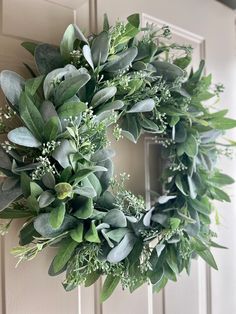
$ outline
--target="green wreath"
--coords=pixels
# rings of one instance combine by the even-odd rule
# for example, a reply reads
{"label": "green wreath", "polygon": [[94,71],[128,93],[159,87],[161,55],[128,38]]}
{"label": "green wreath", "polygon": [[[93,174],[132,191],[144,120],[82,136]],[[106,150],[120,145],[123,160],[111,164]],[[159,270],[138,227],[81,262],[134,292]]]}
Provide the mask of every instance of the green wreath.
{"label": "green wreath", "polygon": [[[191,62],[191,47],[174,44],[164,44],[162,39],[171,36],[168,26],[159,29],[151,25],[141,29],[138,13],[128,17],[128,23],[118,22],[111,28],[105,16],[103,32],[86,38],[76,25],[68,25],[59,48],[51,45],[26,42],[22,44],[35,58],[37,73],[26,64],[32,78],[26,80],[12,71],[2,71],[0,78],[1,87],[6,97],[6,106],[1,112],[1,134],[7,134],[8,139],[2,143],[0,150],[0,169],[5,176],[0,189],[0,218],[8,220],[1,228],[1,234],[6,233],[12,221],[21,217],[20,245],[11,251],[20,260],[31,260],[46,247],[55,245],[58,251],[50,266],[49,274],[54,276],[66,271],[64,287],[68,291],[82,284],[86,286],[92,285],[100,276],[106,275],[101,297],[102,302],[109,297],[119,282],[132,292],[146,282],[152,283],[154,291],[158,291],[165,286],[168,280],[176,281],[176,276],[185,269],[189,274],[191,261],[199,255],[213,268],[217,268],[209,247],[221,247],[212,240],[216,235],[211,229],[212,200],[230,201],[229,196],[222,190],[223,186],[233,183],[233,179],[216,168],[217,157],[222,153],[228,153],[228,148],[233,142],[226,143],[218,140],[225,130],[235,127],[236,121],[225,117],[227,110],[216,111],[207,101],[212,98],[217,102],[223,89],[221,85],[211,88],[211,75],[203,77],[204,62],[202,61],[198,70],[189,74],[186,69]],[[119,180],[113,178],[113,165],[111,159],[115,153],[109,146],[107,127],[113,128],[113,134],[118,141],[123,136],[136,143],[141,133],[153,133],[162,148],[162,155],[168,161],[161,176],[163,193],[154,199],[151,208],[146,208],[144,200],[125,189],[125,174]],[[11,118],[18,119],[19,127],[11,129]]]}

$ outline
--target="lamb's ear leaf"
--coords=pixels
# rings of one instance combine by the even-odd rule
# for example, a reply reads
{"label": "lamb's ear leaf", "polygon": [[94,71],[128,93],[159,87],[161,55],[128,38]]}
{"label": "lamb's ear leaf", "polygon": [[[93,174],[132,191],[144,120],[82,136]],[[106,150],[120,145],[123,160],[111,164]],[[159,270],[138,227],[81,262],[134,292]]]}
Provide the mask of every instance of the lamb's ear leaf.
{"label": "lamb's ear leaf", "polygon": [[117,263],[121,261],[127,257],[129,255],[133,248],[136,242],[136,237],[131,233],[126,233],[124,237],[119,244],[110,251],[107,257],[107,260],[112,263]]}
{"label": "lamb's ear leaf", "polygon": [[90,45],[84,45],[82,49],[82,50],[84,57],[93,70],[94,70],[94,64],[92,58],[91,50],[89,46]]}
{"label": "lamb's ear leaf", "polygon": [[83,241],[83,237],[84,227],[83,223],[78,223],[77,227],[70,232],[70,235],[72,239],[78,243],[84,242]]}
{"label": "lamb's ear leaf", "polygon": [[57,106],[59,106],[63,105],[63,104],[74,96],[75,96],[78,91],[91,79],[90,75],[86,73],[79,73],[78,75],[68,78],[58,85],[55,91],[55,102]]}
{"label": "lamb's ear leaf", "polygon": [[20,44],[22,45],[21,46],[24,48],[34,56],[36,47],[38,46],[38,44],[33,42],[24,42]]}
{"label": "lamb's ear leaf", "polygon": [[5,70],[1,72],[0,77],[0,84],[3,92],[5,96],[13,106],[17,109],[19,105],[20,96],[25,84],[25,80],[18,74],[12,71],[6,70]]}
{"label": "lamb's ear leaf", "polygon": [[155,68],[156,70],[155,75],[160,76],[166,81],[169,82],[173,82],[177,79],[183,77],[184,77],[185,73],[183,70],[176,65],[168,62],[160,61],[156,61],[152,62],[152,64]]}
{"label": "lamb's ear leaf", "polygon": [[108,17],[108,16],[105,12],[104,16],[103,25],[103,30],[105,31],[109,31],[110,27]]}
{"label": "lamb's ear leaf", "polygon": [[60,53],[60,50],[56,47],[49,44],[41,44],[36,47],[34,55],[36,64],[39,72],[41,74],[47,74],[53,70],[64,66],[64,61]]}
{"label": "lamb's ear leaf", "polygon": [[[41,146],[41,142],[37,140],[34,136],[27,128],[23,127],[20,127],[13,130],[8,133],[8,139],[13,143],[21,146],[28,147],[36,147],[36,148]],[[0,163],[1,165],[1,161]]]}
{"label": "lamb's ear leaf", "polygon": [[78,26],[74,24],[70,24],[67,28],[63,36],[62,40],[60,44],[60,52],[63,59],[67,61],[67,62],[71,60],[71,52],[73,52],[75,44],[76,39],[77,39],[84,42],[88,44],[88,42],[86,38],[82,32],[78,27]]}
{"label": "lamb's ear leaf", "polygon": [[138,52],[137,48],[136,47],[132,47],[127,49],[122,52],[117,54],[109,60],[109,59],[104,68],[105,71],[114,73],[120,70],[124,70],[126,68],[132,63],[136,56]]}
{"label": "lamb's ear leaf", "polygon": [[121,210],[114,208],[109,211],[104,218],[103,221],[104,222],[108,224],[113,227],[126,227],[127,225],[127,223],[126,218],[124,214]]}
{"label": "lamb's ear leaf", "polygon": [[106,61],[108,57],[110,42],[110,37],[107,31],[103,31],[94,39],[92,44],[91,51],[93,62],[95,66],[98,66],[99,63],[103,65]]}
{"label": "lamb's ear leaf", "polygon": [[112,294],[119,283],[120,279],[120,277],[116,276],[114,276],[110,274],[109,276],[108,274],[104,282],[100,298],[101,302],[103,302],[107,300]]}
{"label": "lamb's ear leaf", "polygon": [[109,100],[116,94],[117,90],[118,89],[114,86],[110,86],[112,87],[106,87],[97,92],[93,97],[91,102],[91,106],[95,108],[96,107],[102,104],[107,102]]}
{"label": "lamb's ear leaf", "polygon": [[38,215],[34,221],[34,226],[37,232],[43,236],[43,237],[50,238],[56,237],[66,231],[74,228],[77,226],[78,220],[70,215],[66,214],[62,224],[59,228],[52,228],[52,227],[50,223],[50,213],[46,213]]}
{"label": "lamb's ear leaf", "polygon": [[107,190],[110,185],[110,182],[113,176],[114,170],[113,164],[112,160],[108,158],[109,159],[104,160],[104,161],[99,163],[98,165],[105,167],[107,170],[108,171],[96,172],[95,174],[100,182],[101,186],[102,186],[102,190],[103,192]]}
{"label": "lamb's ear leaf", "polygon": [[71,166],[69,158],[70,154],[75,153],[76,151],[71,144],[69,140],[62,140],[60,146],[57,147],[54,151],[52,155],[54,159],[58,161],[60,165],[64,168],[66,168]]}
{"label": "lamb's ear leaf", "polygon": [[40,209],[41,208],[44,208],[48,206],[55,200],[55,196],[49,191],[45,190],[47,191],[45,191],[40,195],[38,200],[39,204]]}
{"label": "lamb's ear leaf", "polygon": [[20,99],[20,103],[19,107],[20,115],[22,119],[27,127],[39,141],[41,141],[43,137],[44,127],[44,122],[42,117],[39,111],[30,98],[24,91],[21,95]]}
{"label": "lamb's ear leaf", "polygon": [[149,98],[138,102],[132,106],[132,108],[126,113],[136,113],[147,112],[152,111],[155,106],[155,101],[153,99]]}

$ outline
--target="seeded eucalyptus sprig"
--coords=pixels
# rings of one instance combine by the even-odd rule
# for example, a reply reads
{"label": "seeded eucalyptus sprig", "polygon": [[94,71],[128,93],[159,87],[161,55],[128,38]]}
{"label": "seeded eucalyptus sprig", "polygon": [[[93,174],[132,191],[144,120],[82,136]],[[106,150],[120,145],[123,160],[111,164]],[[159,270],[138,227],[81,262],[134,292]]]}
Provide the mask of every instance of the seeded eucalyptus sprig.
{"label": "seeded eucalyptus sprig", "polygon": [[[1,133],[6,133],[7,141],[0,146],[0,170],[5,175],[0,188],[0,218],[9,220],[0,230],[4,235],[14,219],[23,218],[20,233],[20,246],[11,251],[20,261],[32,259],[45,248],[52,245],[58,247],[58,251],[51,264],[49,274],[53,276],[65,272],[64,288],[69,291],[80,284],[91,285],[102,276],[106,275],[101,300],[107,300],[119,282],[132,292],[146,282],[152,283],[155,291],[162,289],[169,280],[176,281],[178,274],[185,270],[189,273],[192,259],[200,255],[212,268],[217,268],[210,247],[221,247],[213,240],[216,235],[211,229],[212,200],[231,201],[223,187],[233,183],[233,179],[216,168],[217,159],[223,148],[236,145],[232,140],[226,144],[220,139],[226,130],[236,127],[236,121],[226,117],[227,110],[215,110],[223,86],[212,87],[211,75],[203,76],[204,62],[202,61],[197,71],[189,70],[191,59],[191,48],[173,43],[167,44],[166,39],[170,37],[170,29],[165,26],[161,30],[152,25],[141,28],[138,14],[129,16],[126,23],[118,22],[111,27],[106,16],[103,31],[87,38],[76,25],[68,25],[59,47],[29,42],[21,44],[35,57],[36,69],[27,68],[34,77],[26,80],[16,73],[8,70],[2,71],[0,78],[1,87],[6,97],[6,110],[0,112]],[[151,208],[146,208],[144,200],[125,189],[125,175],[121,175],[120,181],[113,177],[113,160],[114,152],[110,147],[107,132],[108,127],[112,128],[116,140],[126,137],[135,144],[143,133],[151,133],[160,145],[165,165],[161,178],[163,193],[153,199]],[[11,129],[9,121],[16,116],[20,124],[17,128]]]}

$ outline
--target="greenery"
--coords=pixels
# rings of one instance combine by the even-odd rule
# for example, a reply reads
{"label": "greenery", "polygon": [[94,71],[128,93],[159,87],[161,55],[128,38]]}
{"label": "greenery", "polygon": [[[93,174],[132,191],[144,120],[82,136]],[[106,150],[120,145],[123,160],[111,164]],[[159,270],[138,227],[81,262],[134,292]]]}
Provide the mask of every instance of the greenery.
{"label": "greenery", "polygon": [[[229,202],[230,198],[222,188],[233,183],[233,179],[216,168],[217,159],[220,154],[225,153],[234,142],[225,143],[221,136],[227,130],[236,127],[236,121],[226,116],[227,110],[215,110],[223,86],[212,87],[211,75],[203,76],[204,64],[203,60],[197,71],[190,70],[192,47],[166,43],[171,31],[165,25],[161,30],[151,25],[141,29],[139,14],[129,15],[127,23],[117,22],[115,26],[111,26],[105,16],[103,32],[86,38],[76,25],[68,25],[59,47],[29,42],[21,44],[34,56],[37,70],[27,67],[32,78],[26,80],[16,73],[6,70],[1,72],[0,81],[2,90],[6,97],[6,105],[0,113],[1,132],[7,134],[7,140],[0,146],[0,170],[6,175],[0,190],[0,218],[8,220],[1,227],[0,234],[5,234],[14,219],[22,218],[22,227],[19,234],[21,245],[11,251],[20,261],[32,259],[47,246],[56,246],[58,251],[49,269],[49,274],[53,276],[65,272],[64,288],[70,290],[81,284],[88,286],[92,284],[102,275],[107,275],[100,300],[105,301],[112,293],[119,282],[132,292],[146,282],[152,283],[154,291],[158,291],[164,287],[168,280],[176,281],[177,275],[185,270],[189,273],[192,259],[200,255],[212,268],[217,268],[210,247],[220,247],[213,240],[216,235],[211,229],[211,215],[214,210],[213,200]],[[114,152],[109,146],[107,127],[112,127],[116,139],[121,141],[123,136],[136,143],[142,133],[152,133],[162,148],[162,156],[167,161],[161,178],[163,194],[155,197],[151,208],[146,208],[144,200],[125,189],[126,174],[119,179],[113,177],[113,166],[112,159]],[[10,129],[12,119],[18,119],[18,128]]]}

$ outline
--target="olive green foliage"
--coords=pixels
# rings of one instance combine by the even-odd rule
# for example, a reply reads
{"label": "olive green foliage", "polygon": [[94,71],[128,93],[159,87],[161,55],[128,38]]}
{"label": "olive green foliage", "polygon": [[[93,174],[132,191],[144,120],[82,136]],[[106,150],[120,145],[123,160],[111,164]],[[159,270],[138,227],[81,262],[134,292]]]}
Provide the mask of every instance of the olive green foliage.
{"label": "olive green foliage", "polygon": [[[226,185],[233,183],[233,179],[216,168],[217,158],[222,151],[222,142],[219,138],[225,131],[236,126],[236,121],[226,117],[227,110],[215,111],[209,103],[210,98],[216,105],[222,86],[212,89],[211,75],[203,76],[204,62],[202,61],[197,71],[190,71],[191,47],[162,43],[162,38],[171,36],[168,27],[156,28],[150,25],[141,30],[138,13],[128,17],[127,23],[119,22],[110,27],[106,17],[103,32],[86,38],[76,25],[69,25],[58,48],[47,44],[23,43],[24,47],[34,56],[37,71],[28,68],[33,77],[26,80],[12,71],[2,71],[0,78],[1,87],[6,97],[7,105],[1,113],[1,131],[7,133],[8,140],[0,147],[0,170],[6,175],[0,190],[0,218],[10,220],[0,230],[4,235],[13,219],[21,218],[20,245],[12,251],[20,260],[29,260],[36,256],[38,252],[51,245],[58,247],[58,252],[51,264],[49,274],[53,276],[65,272],[64,288],[70,290],[81,284],[92,285],[102,275],[107,275],[101,297],[102,302],[109,297],[119,283],[132,292],[146,282],[151,282],[155,291],[159,291],[170,280],[176,281],[178,275],[184,270],[189,272],[192,258],[201,257],[213,268],[217,268],[210,247],[218,246],[213,240],[214,234],[211,229],[212,200],[229,202],[230,198],[222,188]],[[146,208],[144,201],[125,189],[123,175],[120,181],[113,178],[113,160],[114,152],[109,146],[107,131],[108,126],[114,129],[116,140],[126,137],[135,144],[143,133],[151,133],[162,148],[162,156],[167,161],[161,177],[163,194],[155,197],[151,208]],[[16,116],[22,125],[14,129],[9,129],[9,119]]]}

